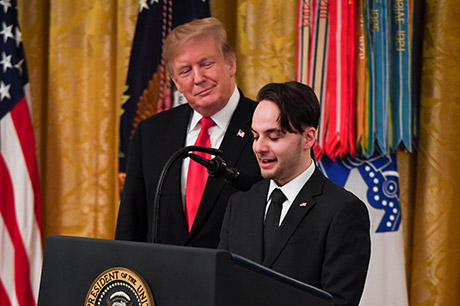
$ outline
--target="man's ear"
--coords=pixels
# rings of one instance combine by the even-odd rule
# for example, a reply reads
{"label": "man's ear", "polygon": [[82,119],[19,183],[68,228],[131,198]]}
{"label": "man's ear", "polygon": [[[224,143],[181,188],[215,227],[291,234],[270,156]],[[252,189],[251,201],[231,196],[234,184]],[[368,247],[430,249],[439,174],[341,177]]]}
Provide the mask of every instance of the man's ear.
{"label": "man's ear", "polygon": [[229,67],[230,76],[232,77],[235,76],[236,72],[236,58],[234,54],[233,55],[233,51],[232,53],[228,55],[226,59],[225,59],[227,64]]}
{"label": "man's ear", "polygon": [[310,149],[314,144],[316,140],[316,129],[313,127],[307,127],[303,133],[303,134],[305,141],[305,149]]}
{"label": "man's ear", "polygon": [[175,77],[171,75],[170,77],[172,81],[173,81],[178,91],[182,93],[180,86]]}

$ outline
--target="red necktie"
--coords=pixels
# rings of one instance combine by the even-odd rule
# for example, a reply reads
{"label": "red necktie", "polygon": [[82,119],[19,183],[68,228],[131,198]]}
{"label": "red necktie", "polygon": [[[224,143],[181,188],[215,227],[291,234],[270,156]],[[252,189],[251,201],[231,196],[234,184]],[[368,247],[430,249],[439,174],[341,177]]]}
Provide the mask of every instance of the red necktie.
{"label": "red necktie", "polygon": [[[208,176],[207,171],[205,167],[192,160],[190,160],[187,179],[185,202],[185,215],[188,228],[190,233],[201,200]],[[201,124],[201,129],[195,144],[197,146],[211,147],[210,137],[208,131],[210,127],[215,125],[214,121],[209,117],[204,117],[200,120]],[[210,160],[211,155],[203,152],[192,152]]]}

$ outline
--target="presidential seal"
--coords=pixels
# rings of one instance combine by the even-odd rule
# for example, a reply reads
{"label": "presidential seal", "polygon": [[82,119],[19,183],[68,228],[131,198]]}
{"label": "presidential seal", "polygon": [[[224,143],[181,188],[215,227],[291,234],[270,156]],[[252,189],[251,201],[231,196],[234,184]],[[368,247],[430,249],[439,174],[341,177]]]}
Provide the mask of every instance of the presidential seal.
{"label": "presidential seal", "polygon": [[135,272],[126,268],[120,267],[116,267],[107,270],[100,274],[95,280],[88,291],[84,306],[154,306],[154,300],[149,286],[141,276]]}

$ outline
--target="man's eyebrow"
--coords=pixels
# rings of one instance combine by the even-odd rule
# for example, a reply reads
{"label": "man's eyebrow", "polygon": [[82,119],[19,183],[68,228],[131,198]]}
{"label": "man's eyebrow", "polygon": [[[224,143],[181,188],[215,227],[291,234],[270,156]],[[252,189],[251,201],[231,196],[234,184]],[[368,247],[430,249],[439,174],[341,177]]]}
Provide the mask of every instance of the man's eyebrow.
{"label": "man's eyebrow", "polygon": [[[274,129],[269,129],[262,132],[263,133],[269,134],[274,133],[283,133],[283,131],[279,128],[272,128]],[[252,128],[251,127],[252,132],[257,133],[259,132],[256,131]]]}
{"label": "man's eyebrow", "polygon": [[211,57],[210,56],[206,56],[202,58],[197,62],[201,63],[211,59]]}
{"label": "man's eyebrow", "polygon": [[[180,63],[177,68],[179,70],[184,69],[182,68],[187,68],[191,66],[193,66],[189,63]],[[198,62],[199,64],[203,64],[203,62],[205,62],[209,60],[213,60],[212,59],[210,56],[206,56],[204,57],[199,59]]]}
{"label": "man's eyebrow", "polygon": [[190,65],[188,64],[182,64],[183,65],[179,65],[177,68],[178,71],[182,70],[182,69],[190,67]]}

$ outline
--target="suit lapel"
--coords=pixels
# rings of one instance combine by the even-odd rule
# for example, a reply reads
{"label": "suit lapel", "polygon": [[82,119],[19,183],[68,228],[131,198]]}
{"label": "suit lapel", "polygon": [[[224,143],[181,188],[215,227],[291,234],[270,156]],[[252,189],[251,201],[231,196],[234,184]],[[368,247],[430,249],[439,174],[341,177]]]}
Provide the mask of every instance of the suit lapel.
{"label": "suit lapel", "polygon": [[[222,142],[220,148],[223,152],[223,158],[231,168],[238,162],[238,161],[246,144],[252,139],[251,134],[251,129],[252,111],[246,102],[246,98],[242,95],[233,115]],[[224,179],[211,177],[207,181],[203,195],[189,238],[190,239],[201,225],[207,218],[218,198],[224,185],[226,184]],[[240,129],[244,133],[238,133]]]}
{"label": "suit lapel", "polygon": [[249,105],[245,97],[242,96],[228,127],[220,148],[223,152],[223,157],[229,166],[234,166],[240,158],[244,148],[248,142],[252,140],[251,126],[253,109]]}
{"label": "suit lapel", "polygon": [[321,194],[322,186],[324,183],[324,177],[318,169],[316,168],[312,176],[302,188],[292,204],[285,218],[282,223],[272,249],[264,258],[263,265],[270,268],[274,263],[299,225],[310,210],[317,204],[315,198],[317,196]]}
{"label": "suit lapel", "polygon": [[267,195],[269,186],[269,180],[264,180],[264,182],[255,192],[254,197],[248,200],[247,204],[249,208],[246,218],[250,223],[247,227],[252,229],[248,234],[249,239],[251,247],[251,252],[253,255],[253,260],[258,263],[261,263],[263,259],[263,243],[264,235],[263,235],[266,200]]}
{"label": "suit lapel", "polygon": [[[185,221],[183,203],[181,192],[181,181],[182,159],[178,159],[171,167],[166,180],[170,182],[164,184],[164,196],[172,199],[164,202],[170,203],[169,208],[172,212],[171,215],[174,219],[174,223],[180,225],[180,228],[183,228],[185,236],[184,239],[188,234],[187,226]],[[174,152],[171,152],[170,156],[176,152],[179,148],[183,148],[185,143],[187,129],[192,109],[188,104],[181,107],[184,108],[174,116],[173,122],[172,126],[176,128],[169,134],[167,147],[174,148]]]}

